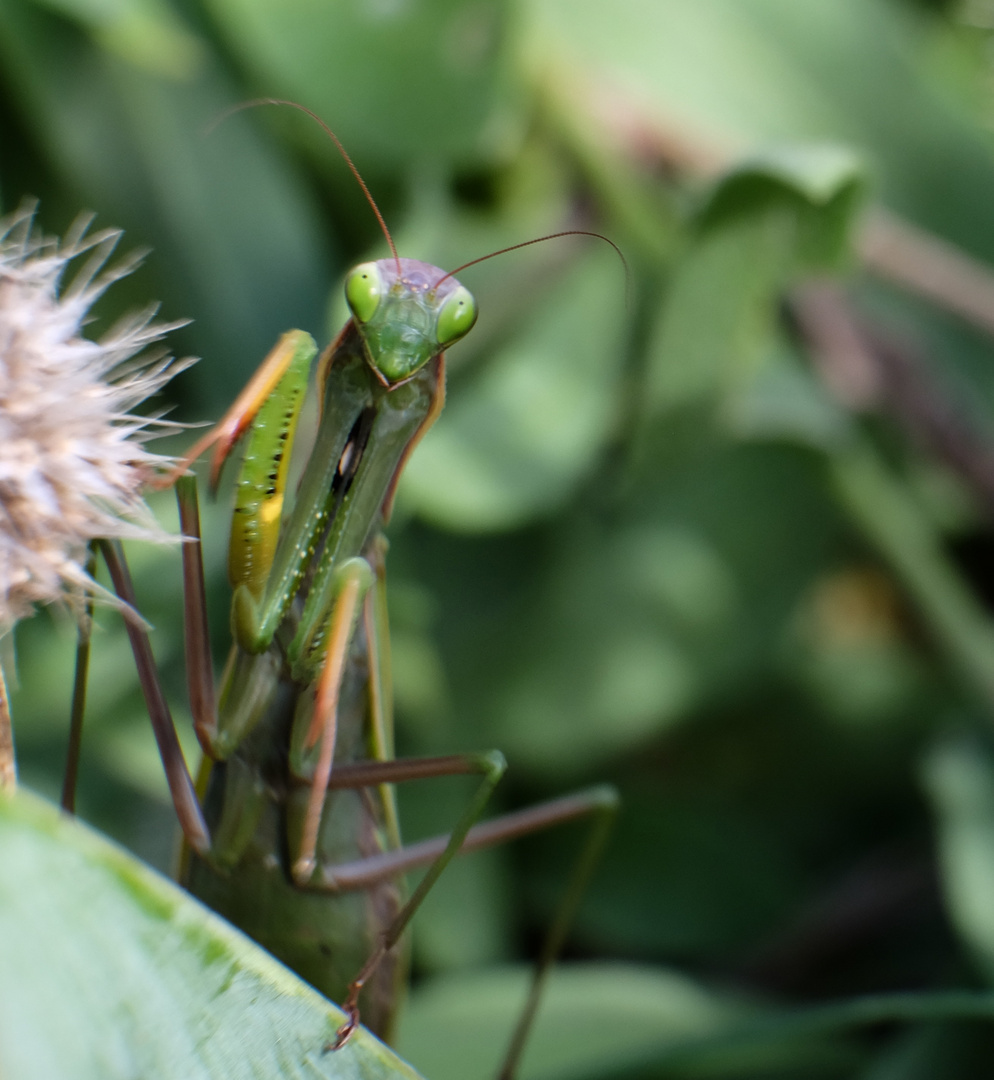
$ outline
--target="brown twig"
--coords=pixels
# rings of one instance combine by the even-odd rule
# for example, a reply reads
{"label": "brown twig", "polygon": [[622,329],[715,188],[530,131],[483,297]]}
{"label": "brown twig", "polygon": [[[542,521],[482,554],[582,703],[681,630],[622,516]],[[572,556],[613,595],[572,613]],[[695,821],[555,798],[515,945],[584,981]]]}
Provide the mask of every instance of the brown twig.
{"label": "brown twig", "polygon": [[5,681],[0,669],[0,791],[13,791],[16,786],[16,761],[14,751],[12,724]]}
{"label": "brown twig", "polygon": [[813,346],[811,357],[814,367],[835,398],[849,410],[863,411],[873,408],[879,403],[883,393],[883,379],[877,359],[869,345],[864,330],[855,319],[840,288],[835,284],[824,281],[811,281],[793,290],[790,302],[791,311],[805,337]]}
{"label": "brown twig", "polygon": [[967,403],[959,401],[923,359],[915,347],[861,321],[837,284],[810,282],[794,291],[790,305],[801,331],[811,345],[812,362],[833,395],[848,408],[863,411],[881,407],[896,417],[915,439],[963,479],[980,500],[988,516],[994,520],[994,442],[982,432]]}
{"label": "brown twig", "polygon": [[866,217],[856,239],[856,247],[863,263],[873,273],[933,302],[962,317],[988,333],[994,334],[994,270],[950,243],[876,206]]}

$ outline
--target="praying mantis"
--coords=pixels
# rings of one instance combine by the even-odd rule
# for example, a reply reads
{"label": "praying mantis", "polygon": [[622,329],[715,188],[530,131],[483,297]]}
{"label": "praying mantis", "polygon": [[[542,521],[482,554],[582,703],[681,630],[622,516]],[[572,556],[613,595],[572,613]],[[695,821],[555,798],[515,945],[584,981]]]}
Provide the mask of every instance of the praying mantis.
{"label": "praying mantis", "polygon": [[[285,333],[220,422],[192,447],[163,485],[175,485],[182,528],[187,677],[191,709],[204,760],[195,783],[186,769],[145,631],[133,618],[126,626],[183,836],[180,880],[192,893],[237,925],[342,1007],[347,1016],[330,1050],[345,1044],[361,1018],[375,1032],[388,1038],[406,965],[402,936],[419,905],[453,856],[576,819],[589,819],[589,835],[548,933],[500,1076],[512,1077],[545,980],[618,806],[614,789],[596,787],[478,825],[480,813],[507,766],[499,751],[410,760],[394,759],[387,627],[384,529],[404,464],[444,405],[445,349],[469,333],[477,317],[475,300],[450,272],[399,255],[372,196],[335,134],[309,110],[292,102],[266,101],[302,109],[325,127],[365,194],[390,247],[391,257],[361,264],[348,274],[344,289],[352,317],[317,361],[315,387],[321,411],[318,432],[295,494],[288,487],[291,452],[317,348],[311,335],[297,329]],[[237,443],[245,445],[237,477],[228,563],[233,640],[217,694],[208,642],[197,486],[187,468],[210,449],[212,488]],[[477,788],[449,835],[403,846],[392,784],[460,774],[477,775]],[[100,545],[118,596],[138,609],[126,562],[118,544]],[[404,873],[426,867],[418,886],[405,896]]]}

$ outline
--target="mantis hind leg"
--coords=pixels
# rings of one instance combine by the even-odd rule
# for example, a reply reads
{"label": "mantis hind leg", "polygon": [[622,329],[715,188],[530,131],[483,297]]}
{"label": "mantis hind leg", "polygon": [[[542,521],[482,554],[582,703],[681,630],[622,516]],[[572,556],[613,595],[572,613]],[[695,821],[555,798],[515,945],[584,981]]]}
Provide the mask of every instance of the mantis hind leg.
{"label": "mantis hind leg", "polygon": [[136,613],[136,601],[129,569],[120,542],[101,540],[99,546],[110,575],[116,595],[126,604],[125,623],[143,693],[164,768],[171,797],[186,841],[197,853],[206,853],[211,847],[210,836],[190,773],[187,767],[176,733],[171,714],[160,683],[148,633]]}
{"label": "mantis hind leg", "polygon": [[331,788],[358,787],[470,773],[482,774],[479,788],[451,833],[345,864],[322,865],[307,887],[333,892],[368,889],[414,869],[429,867],[417,888],[381,936],[367,961],[350,986],[343,1006],[350,1019],[340,1030],[333,1049],[344,1045],[359,1023],[358,996],[383,959],[399,941],[410,920],[452,858],[574,821],[589,820],[589,831],[540,950],[527,999],[522,1008],[499,1075],[500,1080],[512,1079],[532,1026],[549,971],[561,949],[581,899],[596,866],[619,805],[615,789],[601,785],[482,823],[474,824],[504,771],[504,757],[495,751],[483,754],[377,762],[361,762],[337,768],[330,781]]}
{"label": "mantis hind leg", "polygon": [[[612,788],[598,787],[477,825],[488,799],[506,771],[506,761],[499,751],[427,759],[383,760],[392,749],[392,720],[389,697],[389,659],[384,587],[383,548],[373,543],[367,553],[374,565],[377,586],[366,594],[365,608],[369,685],[370,749],[375,760],[340,765],[323,777],[321,789],[376,786],[387,795],[381,802],[389,814],[394,805],[391,783],[462,774],[480,775],[478,786],[451,833],[406,848],[392,845],[400,839],[396,832],[388,850],[344,864],[317,866],[305,886],[332,892],[368,889],[391,880],[411,869],[428,868],[415,890],[382,931],[368,959],[350,985],[343,1006],[349,1018],[338,1033],[334,1048],[344,1045],[359,1023],[358,999],[365,985],[401,938],[410,921],[453,857],[585,817],[591,824],[587,840],[581,850],[538,957],[529,994],[521,1012],[500,1073],[501,1080],[511,1080],[530,1032],[549,970],[560,951],[581,898],[596,865],[618,807],[618,795]],[[311,789],[312,801],[319,789],[315,783]]]}
{"label": "mantis hind leg", "polygon": [[[187,845],[202,855],[211,848],[211,840],[194,784],[181,749],[168,705],[162,689],[146,627],[138,615],[133,584],[123,548],[118,541],[100,540],[92,543],[85,567],[92,578],[96,568],[97,553],[101,553],[108,568],[115,592],[124,605],[123,615],[141,686],[166,776],[171,798]],[[69,740],[61,803],[66,812],[75,813],[75,800],[88,678],[93,602],[89,598],[79,624]],[[3,732],[6,696],[0,672],[0,774],[4,764]],[[0,775],[0,789],[4,786],[4,776]]]}
{"label": "mantis hind leg", "polygon": [[[92,595],[88,594],[78,626],[77,644],[69,737],[61,800],[62,809],[74,815],[81,748],[89,666],[92,625],[94,606]],[[97,558],[97,544],[91,541],[88,550],[85,572],[91,579],[95,573]]]}

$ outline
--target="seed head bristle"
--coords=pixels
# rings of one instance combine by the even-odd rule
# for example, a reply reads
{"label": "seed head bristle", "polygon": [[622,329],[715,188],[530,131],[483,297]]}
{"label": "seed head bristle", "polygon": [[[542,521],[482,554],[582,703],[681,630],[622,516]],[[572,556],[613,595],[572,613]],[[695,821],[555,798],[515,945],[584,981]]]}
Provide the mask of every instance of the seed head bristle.
{"label": "seed head bristle", "polygon": [[122,234],[115,230],[89,231],[92,217],[80,217],[62,241],[40,235],[34,226],[34,206],[27,204],[0,223],[0,634],[39,605],[62,602],[77,608],[84,596],[104,593],[85,571],[86,545],[97,537],[164,541],[175,539],[157,524],[144,502],[141,489],[149,477],[169,468],[173,460],[148,450],[147,440],[172,429],[160,416],[138,416],[131,411],[192,361],[175,361],[153,346],[180,323],[155,323],[155,308],[123,319],[97,341],[83,335],[92,304],[112,283],[134,268],[135,259],[108,262]]}

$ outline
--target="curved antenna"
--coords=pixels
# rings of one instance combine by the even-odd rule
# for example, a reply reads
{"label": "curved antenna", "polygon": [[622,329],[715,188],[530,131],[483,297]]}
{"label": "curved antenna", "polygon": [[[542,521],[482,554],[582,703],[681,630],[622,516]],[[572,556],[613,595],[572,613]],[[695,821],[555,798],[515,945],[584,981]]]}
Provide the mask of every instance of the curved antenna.
{"label": "curved antenna", "polygon": [[337,135],[321,117],[309,108],[299,103],[286,99],[260,98],[239,103],[227,109],[214,121],[208,126],[207,133],[211,132],[222,122],[234,114],[247,109],[267,105],[287,106],[298,110],[310,117],[318,123],[333,142],[361,189],[374,214],[385,237],[393,258],[397,266],[398,275],[401,275],[401,263],[394,241],[383,216],[377,204],[359,171]]}
{"label": "curved antenna", "polygon": [[627,260],[618,245],[605,235],[596,232],[584,230],[565,230],[514,244],[469,261],[443,275],[439,280],[434,283],[433,289],[437,289],[440,284],[449,278],[474,265],[506,253],[522,248],[543,242],[569,236],[586,236],[600,239],[611,246],[621,261],[625,272],[626,294],[626,303],[631,291],[631,271]]}

